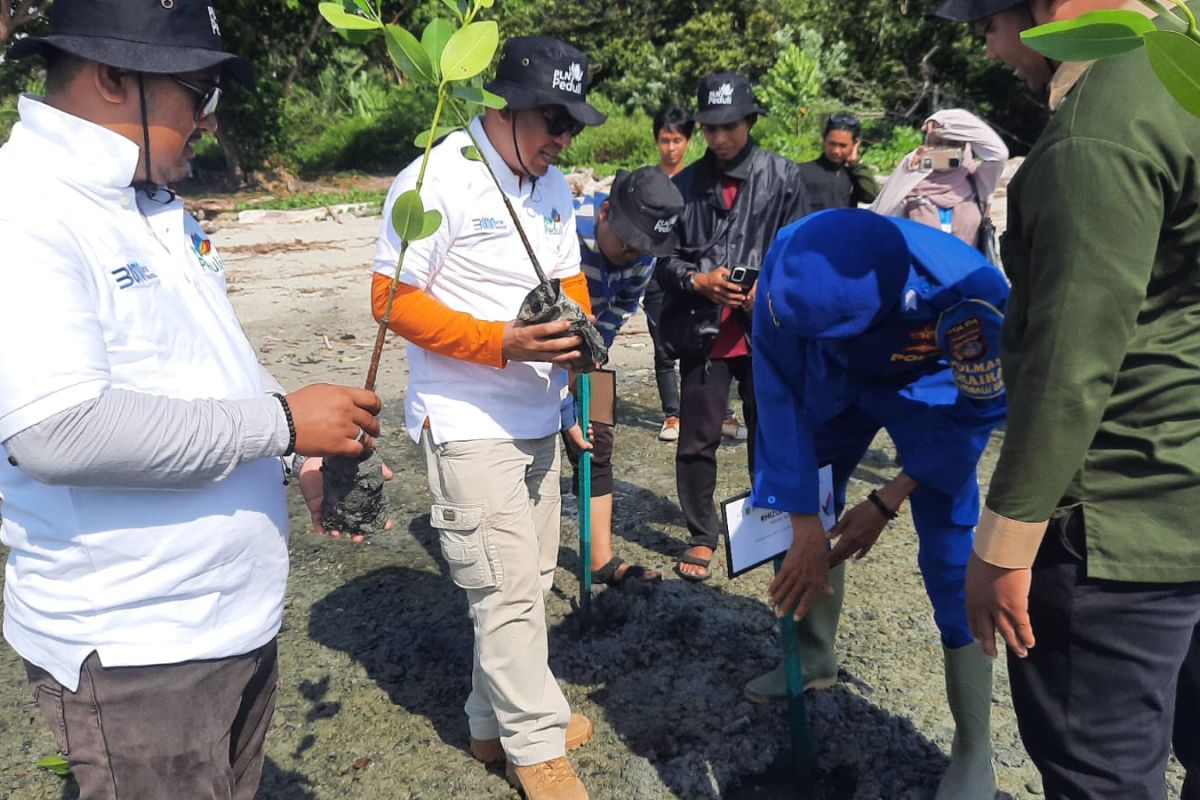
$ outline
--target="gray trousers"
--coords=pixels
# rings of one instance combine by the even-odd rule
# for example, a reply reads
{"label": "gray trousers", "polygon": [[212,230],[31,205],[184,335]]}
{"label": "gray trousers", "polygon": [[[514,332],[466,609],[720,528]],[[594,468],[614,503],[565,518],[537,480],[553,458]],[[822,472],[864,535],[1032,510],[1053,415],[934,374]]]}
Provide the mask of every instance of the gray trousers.
{"label": "gray trousers", "polygon": [[277,647],[274,640],[252,652],[234,657],[169,665],[104,668],[95,652],[83,663],[77,692],[70,692],[42,669],[25,661],[30,685],[62,755],[67,759],[84,800],[252,800],[257,790],[264,762],[264,741],[274,709],[277,674]]}
{"label": "gray trousers", "polygon": [[534,440],[473,440],[434,444],[427,430],[421,435],[432,501],[431,524],[438,530],[441,549],[454,583],[466,591],[474,630],[473,688],[465,705],[472,739],[500,739],[510,763],[525,767],[565,755],[565,731],[570,715],[569,706],[549,668],[544,596],[551,589],[558,555],[561,498],[559,485],[560,459],[557,435]]}

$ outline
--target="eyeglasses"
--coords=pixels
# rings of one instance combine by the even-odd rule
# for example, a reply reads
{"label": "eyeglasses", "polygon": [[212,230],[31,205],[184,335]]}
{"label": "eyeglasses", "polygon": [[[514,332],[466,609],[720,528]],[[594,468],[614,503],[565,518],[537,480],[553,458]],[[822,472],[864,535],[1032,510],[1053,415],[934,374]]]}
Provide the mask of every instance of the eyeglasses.
{"label": "eyeglasses", "polygon": [[856,128],[860,127],[860,120],[854,115],[837,113],[832,115],[829,119],[829,123],[839,126],[847,126]]}
{"label": "eyeglasses", "polygon": [[573,138],[579,135],[586,126],[573,118],[564,111],[557,111],[543,108],[541,111],[546,123],[547,134],[556,138],[568,133]]}
{"label": "eyeglasses", "polygon": [[215,113],[221,97],[222,91],[220,87],[215,85],[206,90],[195,86],[173,75],[170,78],[197,98],[194,114],[194,122],[198,125]]}

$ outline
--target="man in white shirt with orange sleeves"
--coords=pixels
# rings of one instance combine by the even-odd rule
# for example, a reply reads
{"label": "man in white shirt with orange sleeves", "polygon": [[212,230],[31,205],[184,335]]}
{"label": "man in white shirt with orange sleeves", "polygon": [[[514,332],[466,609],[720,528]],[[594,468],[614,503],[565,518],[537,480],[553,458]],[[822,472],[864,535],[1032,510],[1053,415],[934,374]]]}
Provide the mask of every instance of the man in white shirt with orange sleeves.
{"label": "man in white shirt with orange sleeves", "polygon": [[[453,581],[467,592],[475,638],[472,690],[466,704],[473,756],[484,762],[507,760],[508,779],[532,800],[580,800],[588,795],[564,754],[591,739],[592,723],[570,709],[549,668],[544,595],[551,587],[558,554],[560,510],[558,431],[569,363],[580,357],[580,339],[566,334],[567,321],[525,326],[514,321],[526,295],[539,283],[511,216],[486,166],[463,155],[472,138],[458,130],[433,149],[422,189],[423,206],[440,211],[444,222],[434,236],[409,244],[389,327],[408,340],[410,369],[405,408],[407,429],[426,455],[432,517]],[[494,172],[549,280],[561,279],[563,291],[586,310],[590,307],[575,228],[571,193],[554,160],[586,125],[599,125],[606,117],[584,101],[588,61],[577,49],[547,37],[517,37],[506,42],[495,79],[487,88],[507,100],[506,110],[490,110],[470,124],[481,155]],[[375,258],[372,310],[382,319],[401,244],[390,222],[390,206],[400,194],[415,187],[419,161],[400,172],[390,191]]]}

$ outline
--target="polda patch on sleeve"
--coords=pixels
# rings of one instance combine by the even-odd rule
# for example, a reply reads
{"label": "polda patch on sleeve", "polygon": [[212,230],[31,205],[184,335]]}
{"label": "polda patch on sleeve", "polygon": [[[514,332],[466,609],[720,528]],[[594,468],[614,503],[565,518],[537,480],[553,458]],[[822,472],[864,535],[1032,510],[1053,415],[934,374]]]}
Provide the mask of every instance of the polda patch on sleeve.
{"label": "polda patch on sleeve", "polygon": [[937,323],[937,342],[952,370],[956,386],[961,394],[972,399],[993,399],[1005,393],[1000,358],[1000,342],[1003,314],[991,304],[978,300],[966,300],[953,306],[942,313]]}

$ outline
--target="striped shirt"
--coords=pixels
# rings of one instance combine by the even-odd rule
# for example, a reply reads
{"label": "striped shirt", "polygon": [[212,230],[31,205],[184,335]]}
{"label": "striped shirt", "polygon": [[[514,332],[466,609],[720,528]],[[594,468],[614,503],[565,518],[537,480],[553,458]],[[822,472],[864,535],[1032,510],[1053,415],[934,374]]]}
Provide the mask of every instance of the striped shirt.
{"label": "striped shirt", "polygon": [[595,212],[609,196],[604,193],[595,193],[575,199],[576,228],[580,244],[582,270],[586,276],[597,327],[606,345],[611,347],[619,329],[637,310],[654,270],[655,258],[646,254],[628,266],[620,267],[612,266],[602,253],[596,240],[595,225]]}

